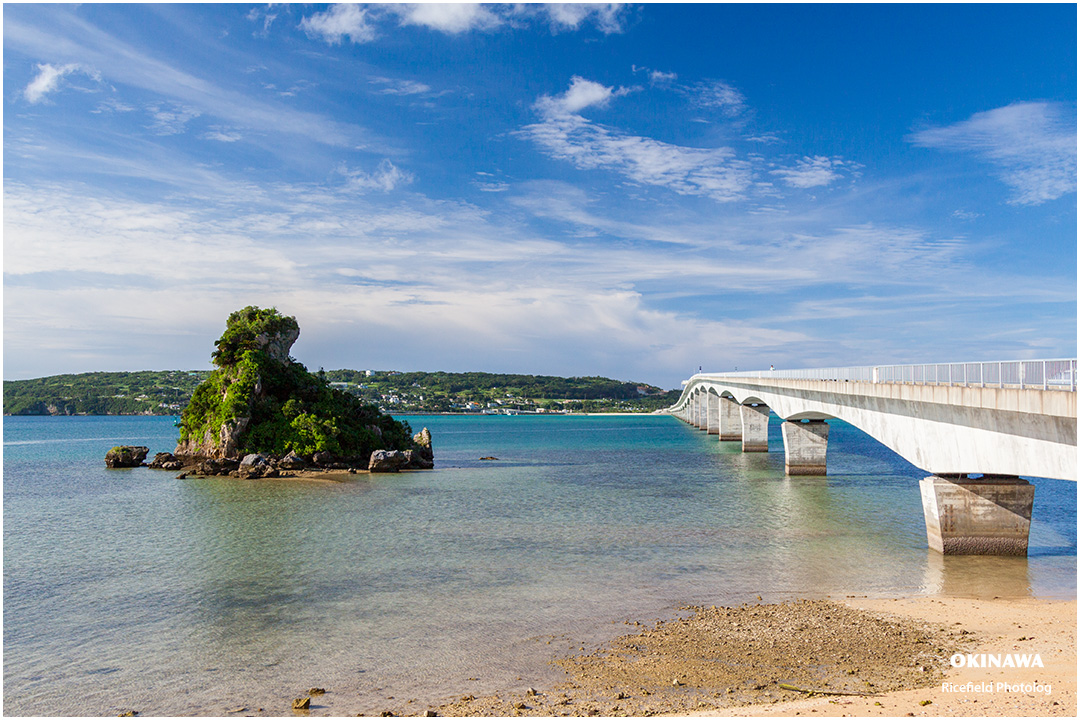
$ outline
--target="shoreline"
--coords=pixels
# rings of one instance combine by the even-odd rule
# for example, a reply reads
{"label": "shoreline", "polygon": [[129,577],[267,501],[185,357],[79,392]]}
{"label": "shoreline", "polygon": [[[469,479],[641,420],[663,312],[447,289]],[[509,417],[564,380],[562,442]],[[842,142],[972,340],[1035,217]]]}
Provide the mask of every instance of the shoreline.
{"label": "shoreline", "polygon": [[[741,717],[764,716],[1076,716],[1076,599],[978,599],[924,596],[893,598],[835,596],[827,600],[695,609],[690,617],[677,617],[615,639],[590,652],[574,654],[553,661],[566,672],[566,681],[543,687],[476,698],[470,695],[430,708],[440,716],[617,716],[696,715]],[[954,667],[949,660],[956,653],[978,656],[1039,656],[1043,667]],[[424,708],[412,707],[402,714],[424,714]]]}

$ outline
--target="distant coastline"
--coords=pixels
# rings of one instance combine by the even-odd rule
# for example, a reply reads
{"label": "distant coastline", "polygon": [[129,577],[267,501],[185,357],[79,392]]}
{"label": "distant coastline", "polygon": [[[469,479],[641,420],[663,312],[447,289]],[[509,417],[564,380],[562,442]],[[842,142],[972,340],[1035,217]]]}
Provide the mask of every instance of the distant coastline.
{"label": "distant coastline", "polygon": [[[667,391],[652,385],[600,377],[568,377],[472,372],[465,373],[334,370],[320,371],[319,376],[325,382],[391,414],[478,415],[646,414],[671,406],[679,396],[679,390]],[[100,372],[60,375],[24,380],[4,381],[4,415],[57,416],[178,416],[209,371],[166,371]]]}

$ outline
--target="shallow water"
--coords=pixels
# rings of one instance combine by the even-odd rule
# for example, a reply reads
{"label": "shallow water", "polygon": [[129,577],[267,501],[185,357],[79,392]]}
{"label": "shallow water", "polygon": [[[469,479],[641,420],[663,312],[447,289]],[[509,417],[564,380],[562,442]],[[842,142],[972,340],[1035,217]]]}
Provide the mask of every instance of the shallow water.
{"label": "shallow water", "polygon": [[177,435],[171,418],[4,418],[4,712],[9,715],[114,714],[129,707],[145,714],[218,714],[240,707],[287,715],[289,701],[313,686],[328,687],[314,714],[343,714],[398,706],[415,697],[418,711],[443,697],[539,684],[556,676],[547,663],[552,656],[625,630],[620,620],[671,616],[680,606],[821,596],[830,593],[1076,596],[1076,484],[1038,479],[1029,558],[944,558],[927,550],[917,483],[924,474],[851,426],[831,422],[828,477],[787,479],[775,417],[769,454],[745,454],[667,416],[632,417],[413,417],[413,428],[431,427],[438,467],[435,471],[356,477],[342,483],[187,478],[145,469],[105,470],[102,457],[119,442],[170,451]]}

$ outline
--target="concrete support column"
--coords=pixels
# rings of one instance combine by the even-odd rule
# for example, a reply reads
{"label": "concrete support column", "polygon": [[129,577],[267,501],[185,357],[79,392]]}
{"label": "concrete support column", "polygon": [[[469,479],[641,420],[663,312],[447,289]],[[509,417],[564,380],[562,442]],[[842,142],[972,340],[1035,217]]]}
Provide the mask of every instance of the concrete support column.
{"label": "concrete support column", "polygon": [[1017,477],[987,476],[971,479],[964,475],[929,476],[920,481],[928,543],[931,548],[946,555],[1026,555],[1035,487],[1028,482]]}
{"label": "concrete support column", "polygon": [[708,392],[701,392],[698,396],[698,410],[699,410],[697,426],[701,431],[707,431],[708,397]]}
{"label": "concrete support column", "polygon": [[719,441],[742,441],[742,424],[740,404],[730,397],[720,397],[718,411]]}
{"label": "concrete support column", "polygon": [[768,452],[768,429],[769,407],[763,404],[749,405],[744,404],[740,406],[742,433],[742,452]]}
{"label": "concrete support column", "polygon": [[688,415],[688,423],[693,426],[696,426],[697,410],[697,395],[695,392],[690,398],[687,405]]}
{"label": "concrete support column", "polygon": [[719,434],[719,403],[720,399],[718,395],[710,392],[706,395],[707,401],[707,425],[706,429],[708,434],[713,435]]}
{"label": "concrete support column", "polygon": [[812,420],[808,421],[783,421],[781,428],[785,451],[785,473],[790,476],[820,476],[826,474],[826,457],[829,429],[828,424],[822,420]]}

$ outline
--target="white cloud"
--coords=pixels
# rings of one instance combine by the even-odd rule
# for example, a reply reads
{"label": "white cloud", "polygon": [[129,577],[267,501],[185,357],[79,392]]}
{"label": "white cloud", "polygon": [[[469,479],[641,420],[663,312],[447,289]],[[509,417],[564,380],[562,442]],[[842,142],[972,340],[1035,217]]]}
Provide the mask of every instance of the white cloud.
{"label": "white cloud", "polygon": [[628,94],[631,90],[624,88],[611,88],[575,75],[571,80],[571,85],[565,93],[554,97],[544,95],[536,102],[536,107],[543,115],[562,115],[576,113],[590,106],[605,107],[612,98]]}
{"label": "white cloud", "polygon": [[[4,185],[5,364],[12,378],[102,368],[203,367],[227,312],[249,304],[272,305],[297,316],[304,330],[295,355],[305,362],[350,368],[362,346],[366,365],[407,369],[496,369],[561,374],[596,374],[677,384],[686,369],[712,357],[734,365],[807,362],[808,348],[822,348],[821,363],[834,363],[851,349],[813,337],[833,317],[853,318],[872,361],[899,344],[917,342],[929,307],[942,322],[968,310],[979,322],[968,334],[982,339],[993,309],[1027,301],[1035,316],[1040,302],[1066,303],[1075,294],[998,273],[973,272],[963,261],[965,243],[912,228],[830,222],[820,216],[749,218],[710,211],[699,216],[682,208],[635,223],[632,213],[596,212],[585,193],[570,186],[550,183],[523,187],[512,217],[494,215],[467,203],[431,200],[410,192],[391,205],[354,193],[313,186],[263,185],[219,188],[198,197],[173,193],[152,202],[135,202],[79,186]],[[605,233],[605,241],[568,233],[563,242],[531,232],[523,211]],[[822,319],[797,307],[809,298],[819,304],[843,303]],[[861,305],[849,288],[862,286],[882,301]],[[358,181],[394,175],[388,163]],[[124,336],[124,344],[107,348],[101,337]],[[879,310],[892,299],[888,324],[881,323]],[[739,307],[758,306],[748,321]]]}
{"label": "white cloud", "polygon": [[326,11],[302,19],[300,26],[308,35],[320,37],[329,44],[338,44],[346,37],[354,43],[364,43],[373,41],[377,35],[368,9],[353,3],[340,3],[333,5]]}
{"label": "white cloud", "polygon": [[[622,33],[625,5],[616,3],[560,3],[540,5],[518,4],[442,3],[411,3],[362,5],[342,3],[303,19],[300,25],[310,36],[319,38],[331,44],[338,44],[347,38],[354,43],[372,42],[378,35],[376,25],[388,17],[395,17],[401,26],[413,25],[452,35],[475,31],[491,31],[506,27],[518,27],[537,18],[544,18],[553,31],[576,30],[587,24],[593,25],[604,34]],[[251,19],[258,19],[253,11]]]}
{"label": "white cloud", "polygon": [[457,34],[474,30],[489,30],[502,25],[505,21],[490,8],[482,4],[462,3],[421,3],[382,6],[387,10],[398,15],[403,25],[417,25],[449,34]]}
{"label": "white cloud", "polygon": [[794,167],[774,169],[771,173],[778,176],[789,186],[802,189],[828,185],[841,177],[841,170],[853,168],[852,164],[835,157],[815,156],[800,158]]}
{"label": "white cloud", "polygon": [[402,170],[387,159],[383,159],[373,173],[367,173],[360,171],[354,171],[342,170],[347,178],[347,183],[350,188],[358,190],[375,190],[388,192],[400,186],[410,184],[415,179],[412,174]]}
{"label": "white cloud", "polygon": [[673,72],[666,72],[655,70],[649,73],[650,82],[657,84],[663,84],[673,82],[678,78],[677,74]]}
{"label": "white cloud", "polygon": [[582,169],[611,169],[638,183],[666,187],[680,194],[708,196],[723,201],[738,199],[752,183],[751,165],[736,158],[731,148],[694,148],[674,145],[650,138],[627,134],[591,122],[575,113],[588,107],[606,105],[612,97],[630,92],[622,87],[618,90],[575,76],[567,92],[557,97],[542,96],[534,106],[542,117],[542,122],[524,127],[520,133],[533,140],[551,157],[568,161]]}
{"label": "white cloud", "polygon": [[976,113],[966,120],[948,126],[924,129],[907,137],[914,145],[974,154],[995,167],[997,176],[1013,190],[1012,204],[1037,205],[1076,191],[1076,122],[1075,109],[1048,102],[1020,102],[988,111]]}
{"label": "white cloud", "polygon": [[46,63],[37,65],[38,73],[27,85],[23,92],[25,98],[30,104],[35,104],[44,100],[46,96],[59,88],[61,80],[66,76],[76,72],[81,72],[100,80],[96,73],[86,70],[77,63],[71,63],[58,66]]}
{"label": "white cloud", "polygon": [[431,92],[431,86],[417,81],[409,80],[403,80],[381,77],[373,77],[368,81],[372,84],[383,86],[379,93],[389,95],[403,95],[401,96],[426,94]]}
{"label": "white cloud", "polygon": [[618,3],[551,3],[543,5],[543,10],[547,15],[552,25],[559,29],[577,30],[584,22],[593,22],[602,33],[609,34],[620,33],[623,29],[622,25],[625,5]]}

